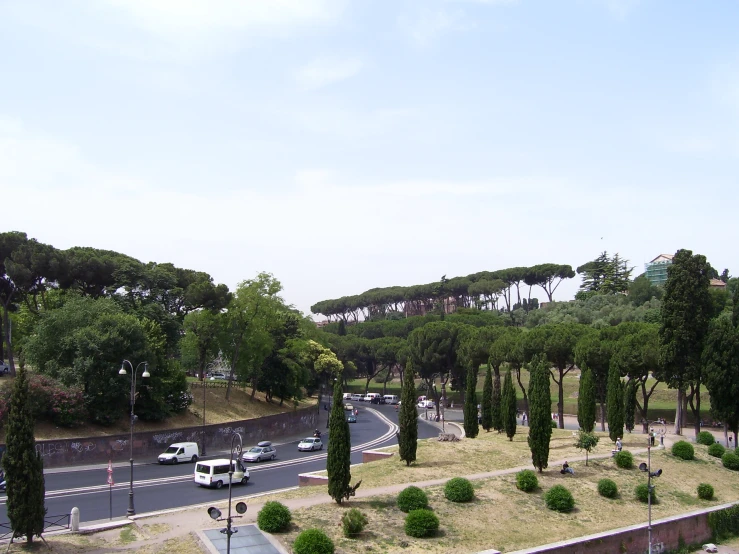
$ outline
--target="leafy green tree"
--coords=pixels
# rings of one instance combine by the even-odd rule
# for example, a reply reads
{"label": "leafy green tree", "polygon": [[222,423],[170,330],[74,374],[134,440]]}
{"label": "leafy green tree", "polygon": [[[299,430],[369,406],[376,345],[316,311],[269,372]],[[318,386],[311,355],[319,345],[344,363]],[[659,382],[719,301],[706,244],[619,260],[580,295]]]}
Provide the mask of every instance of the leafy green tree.
{"label": "leafy green tree", "polygon": [[543,355],[537,354],[532,358],[530,371],[531,375],[529,386],[529,398],[530,406],[528,443],[532,456],[533,465],[541,472],[548,467],[550,441],[552,433],[551,420],[551,409],[549,364]]}
{"label": "leafy green tree", "polygon": [[337,379],[334,383],[333,404],[331,409],[329,425],[329,439],[327,458],[328,491],[330,496],[339,504],[343,501],[351,479],[350,465],[351,445],[349,425],[344,414],[342,386],[341,380]]}
{"label": "leafy green tree", "polygon": [[482,418],[482,426],[485,431],[489,432],[492,427],[493,429],[493,410],[492,406],[493,400],[492,396],[493,394],[493,386],[492,371],[489,364],[488,365],[483,389],[481,406]]}
{"label": "leafy green tree", "polygon": [[470,438],[475,438],[479,432],[476,388],[478,375],[477,368],[470,366],[467,372],[465,401],[464,408],[464,425],[465,435]]}
{"label": "leafy green tree", "polygon": [[726,423],[728,429],[734,433],[734,444],[739,430],[739,370],[739,331],[727,314],[711,322],[706,340],[702,358],[703,379],[710,394],[711,408],[712,414]]}
{"label": "leafy green tree", "polygon": [[30,408],[27,376],[25,370],[21,368],[14,383],[10,401],[6,438],[7,448],[2,460],[7,486],[7,513],[14,539],[25,536],[28,544],[32,543],[34,536],[41,536],[44,528],[44,518],[46,511],[44,500],[45,490],[42,458],[35,448],[34,421]]}
{"label": "leafy green tree", "polygon": [[662,322],[659,333],[660,339],[661,379],[667,382],[669,387],[678,390],[678,399],[675,423],[675,433],[680,435],[684,422],[683,405],[685,399],[689,402],[694,418],[696,436],[700,431],[700,408],[701,356],[712,307],[709,291],[709,272],[711,268],[703,255],[693,255],[691,250],[680,249],[673,258],[673,262],[668,268],[668,276],[662,308]]}
{"label": "leafy green tree", "polygon": [[577,297],[581,298],[596,294],[616,294],[628,292],[630,283],[630,276],[634,267],[628,268],[628,261],[621,258],[617,253],[610,257],[607,252],[603,252],[599,257],[577,268],[577,273],[583,275],[583,280]]}
{"label": "leafy green tree", "polygon": [[507,436],[511,442],[516,433],[517,427],[516,417],[517,413],[516,394],[510,369],[506,373],[504,380],[502,395],[502,408],[503,426]]}
{"label": "leafy green tree", "polygon": [[597,445],[599,441],[599,437],[591,432],[580,430],[577,436],[577,439],[574,445],[577,449],[585,450],[586,454],[586,467],[588,464],[588,458],[589,454]]}
{"label": "leafy green tree", "polygon": [[624,413],[623,390],[620,373],[617,366],[615,364],[609,372],[609,376],[607,394],[607,414],[609,433],[611,440],[615,442],[618,438],[623,437],[624,423]]}
{"label": "leafy green tree", "polygon": [[581,430],[587,433],[592,433],[594,429],[596,416],[596,391],[592,371],[586,367],[582,369],[579,385],[578,406],[578,423]]}
{"label": "leafy green tree", "polygon": [[637,388],[637,384],[635,379],[629,379],[624,392],[624,423],[626,430],[630,433],[632,432],[635,426],[635,420]]}
{"label": "leafy green tree", "polygon": [[[529,410],[528,395],[527,390],[522,381],[522,372],[524,368],[525,361],[524,340],[524,331],[518,328],[507,328],[505,333],[496,340],[495,347],[501,349],[504,353],[503,358],[503,362],[507,363],[509,368],[515,371],[516,379],[523,398],[523,410],[527,415]],[[491,348],[491,358],[492,356],[492,346]]]}
{"label": "leafy green tree", "polygon": [[203,310],[190,313],[185,316],[183,327],[185,334],[181,342],[181,352],[184,359],[191,359],[195,361],[199,376],[201,381],[205,381],[206,366],[208,362],[216,357],[219,351],[218,339],[221,328],[220,316],[208,310]]}
{"label": "leafy green tree", "polygon": [[663,298],[664,291],[663,287],[657,285],[653,285],[646,276],[646,274],[642,274],[634,279],[629,286],[628,295],[628,299],[636,306],[640,306],[654,298],[659,299]]}
{"label": "leafy green tree", "polygon": [[414,372],[412,362],[408,362],[405,369],[401,398],[401,404],[398,418],[399,434],[398,438],[399,442],[399,457],[408,466],[416,460],[418,432],[418,416],[416,408],[416,392],[414,378]]}

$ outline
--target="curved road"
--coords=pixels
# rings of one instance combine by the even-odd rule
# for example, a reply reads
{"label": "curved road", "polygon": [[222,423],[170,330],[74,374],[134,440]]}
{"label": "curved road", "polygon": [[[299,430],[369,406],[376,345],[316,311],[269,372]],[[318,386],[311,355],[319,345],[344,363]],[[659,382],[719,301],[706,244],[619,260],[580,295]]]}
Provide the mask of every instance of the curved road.
{"label": "curved road", "polygon": [[[134,468],[134,499],[137,514],[220,501],[228,498],[228,486],[218,490],[196,486],[193,481],[193,464],[163,465],[155,463],[138,463]],[[73,507],[79,507],[81,523],[109,518],[110,491],[107,482],[107,465],[93,468],[69,468],[45,472],[47,517],[70,513]],[[274,461],[247,465],[251,476],[247,485],[234,485],[234,495],[239,496],[268,492],[297,486],[298,473],[326,470],[326,446],[331,438],[324,434],[324,450],[317,452],[297,452],[297,440],[282,444],[276,443],[278,458]],[[396,444],[397,414],[393,406],[375,405],[370,406],[359,403],[358,423],[350,424],[352,447],[351,464],[361,463],[361,450]],[[115,484],[112,488],[112,518],[125,516],[128,505],[129,467],[116,466],[114,472]],[[427,438],[437,435],[438,429],[419,420],[419,438]],[[6,496],[2,494],[0,501],[3,507],[0,516],[0,526],[7,525]],[[203,459],[228,457],[228,452],[223,452]],[[326,411],[321,411],[321,421],[325,424]],[[253,445],[245,444],[245,449]]]}

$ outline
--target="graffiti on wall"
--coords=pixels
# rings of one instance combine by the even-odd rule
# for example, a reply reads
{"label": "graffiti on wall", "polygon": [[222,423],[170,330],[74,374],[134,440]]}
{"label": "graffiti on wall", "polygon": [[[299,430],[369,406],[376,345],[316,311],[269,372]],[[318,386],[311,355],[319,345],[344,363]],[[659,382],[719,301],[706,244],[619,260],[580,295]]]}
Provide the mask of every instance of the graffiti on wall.
{"label": "graffiti on wall", "polygon": [[171,431],[173,432],[161,433],[155,434],[152,438],[153,441],[158,444],[169,444],[180,441],[182,439],[183,433],[180,431]]}

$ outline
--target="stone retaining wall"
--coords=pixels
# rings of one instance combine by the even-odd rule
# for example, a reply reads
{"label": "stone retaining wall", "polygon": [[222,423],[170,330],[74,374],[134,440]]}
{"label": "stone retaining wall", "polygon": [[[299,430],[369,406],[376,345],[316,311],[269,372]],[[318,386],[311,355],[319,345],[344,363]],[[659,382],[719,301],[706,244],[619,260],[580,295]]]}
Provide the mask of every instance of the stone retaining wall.
{"label": "stone retaining wall", "polygon": [[[204,428],[206,451],[209,456],[229,451],[232,433],[240,433],[245,447],[261,440],[275,440],[279,438],[315,428],[318,414],[316,407],[306,409],[241,421],[218,424],[160,431],[137,432],[134,428],[133,447],[133,457],[136,462],[153,461],[173,442],[196,442],[201,446]],[[38,441],[35,448],[42,454],[45,468],[102,463],[112,460],[113,464],[130,460],[130,433],[112,436]],[[5,446],[0,444],[0,451],[4,451]]]}

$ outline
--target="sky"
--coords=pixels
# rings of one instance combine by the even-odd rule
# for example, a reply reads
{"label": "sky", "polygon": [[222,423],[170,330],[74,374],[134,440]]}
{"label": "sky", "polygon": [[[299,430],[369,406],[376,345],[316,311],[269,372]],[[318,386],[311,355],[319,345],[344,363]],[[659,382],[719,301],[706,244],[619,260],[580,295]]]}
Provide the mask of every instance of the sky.
{"label": "sky", "polygon": [[[0,231],[17,230],[60,249],[89,246],[206,272],[231,288],[264,270],[283,283],[285,300],[307,313],[313,303],[386,286],[410,286],[482,271],[549,263],[581,265],[606,250],[629,260],[636,277],[655,256],[685,248],[706,256],[715,268],[739,274],[737,199],[739,188],[739,14],[735,0],[353,0],[0,0]],[[579,276],[562,284],[554,299],[572,299],[581,281]]]}

